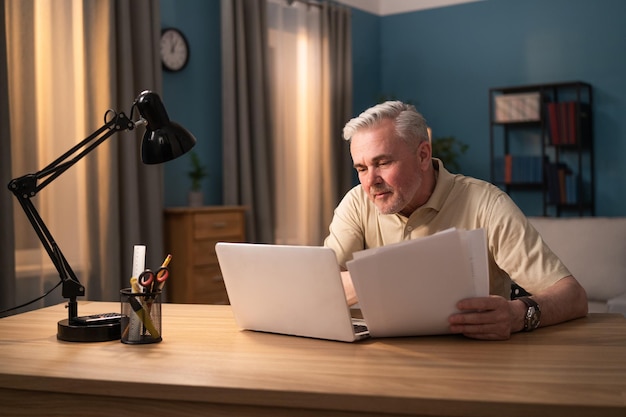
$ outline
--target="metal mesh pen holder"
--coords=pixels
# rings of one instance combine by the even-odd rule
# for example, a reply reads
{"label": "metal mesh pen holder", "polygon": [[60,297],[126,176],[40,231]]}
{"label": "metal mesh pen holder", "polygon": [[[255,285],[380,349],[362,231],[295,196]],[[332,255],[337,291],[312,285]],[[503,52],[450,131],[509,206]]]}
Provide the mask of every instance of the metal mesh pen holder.
{"label": "metal mesh pen holder", "polygon": [[134,292],[129,288],[120,290],[122,320],[121,318],[121,342],[127,344],[143,344],[156,343],[162,341],[161,330],[162,317],[161,310],[161,291],[140,293]]}

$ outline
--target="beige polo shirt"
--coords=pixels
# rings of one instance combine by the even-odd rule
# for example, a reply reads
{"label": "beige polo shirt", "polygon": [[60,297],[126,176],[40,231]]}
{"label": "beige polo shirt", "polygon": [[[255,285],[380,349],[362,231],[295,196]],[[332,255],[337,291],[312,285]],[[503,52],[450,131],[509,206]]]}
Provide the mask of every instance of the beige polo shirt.
{"label": "beige polo shirt", "polygon": [[468,230],[484,228],[487,234],[489,259],[490,293],[509,298],[510,294],[511,279],[531,293],[538,292],[570,274],[568,270],[544,242],[520,210],[505,192],[488,182],[465,176],[448,172],[438,159],[433,158],[434,167],[439,167],[436,186],[430,199],[407,218],[399,214],[381,215],[359,184],[346,194],[336,209],[329,229],[330,233],[323,244],[335,250],[339,264],[345,269],[354,252],[429,235],[452,227]]}

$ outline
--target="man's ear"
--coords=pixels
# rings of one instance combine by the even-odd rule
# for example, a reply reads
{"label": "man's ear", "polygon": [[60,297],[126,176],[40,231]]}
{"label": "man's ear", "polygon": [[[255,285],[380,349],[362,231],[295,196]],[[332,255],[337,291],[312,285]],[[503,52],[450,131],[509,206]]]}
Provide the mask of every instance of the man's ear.
{"label": "man's ear", "polygon": [[432,147],[430,141],[422,141],[418,146],[417,154],[419,163],[422,169],[426,169],[431,165],[432,153]]}

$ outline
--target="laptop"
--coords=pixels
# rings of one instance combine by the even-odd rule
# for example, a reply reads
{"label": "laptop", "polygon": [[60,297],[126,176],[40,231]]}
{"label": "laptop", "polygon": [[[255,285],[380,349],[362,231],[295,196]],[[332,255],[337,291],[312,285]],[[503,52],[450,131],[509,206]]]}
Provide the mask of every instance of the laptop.
{"label": "laptop", "polygon": [[215,248],[225,285],[236,322],[241,329],[348,342],[360,340],[369,336],[364,320],[352,318],[341,280],[340,271],[334,251],[329,248],[318,246],[299,246],[218,242]]}

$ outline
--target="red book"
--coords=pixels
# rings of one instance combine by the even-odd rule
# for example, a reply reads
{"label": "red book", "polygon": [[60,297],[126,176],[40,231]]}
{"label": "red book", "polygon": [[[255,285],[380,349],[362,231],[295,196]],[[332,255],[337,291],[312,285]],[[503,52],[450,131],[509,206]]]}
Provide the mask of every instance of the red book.
{"label": "red book", "polygon": [[512,180],[512,163],[513,163],[512,159],[512,155],[508,154],[506,155],[505,156],[505,163],[504,178],[505,184],[510,184]]}
{"label": "red book", "polygon": [[568,113],[568,144],[577,144],[577,123],[576,102],[572,101],[567,103]]}
{"label": "red book", "polygon": [[560,102],[559,105],[558,117],[559,119],[560,137],[559,144],[568,144],[568,137],[569,133],[568,130],[569,126],[568,121],[568,110],[567,102]]}
{"label": "red book", "polygon": [[549,125],[551,139],[551,143],[556,146],[560,141],[559,128],[558,107],[558,103],[550,102],[547,105]]}

